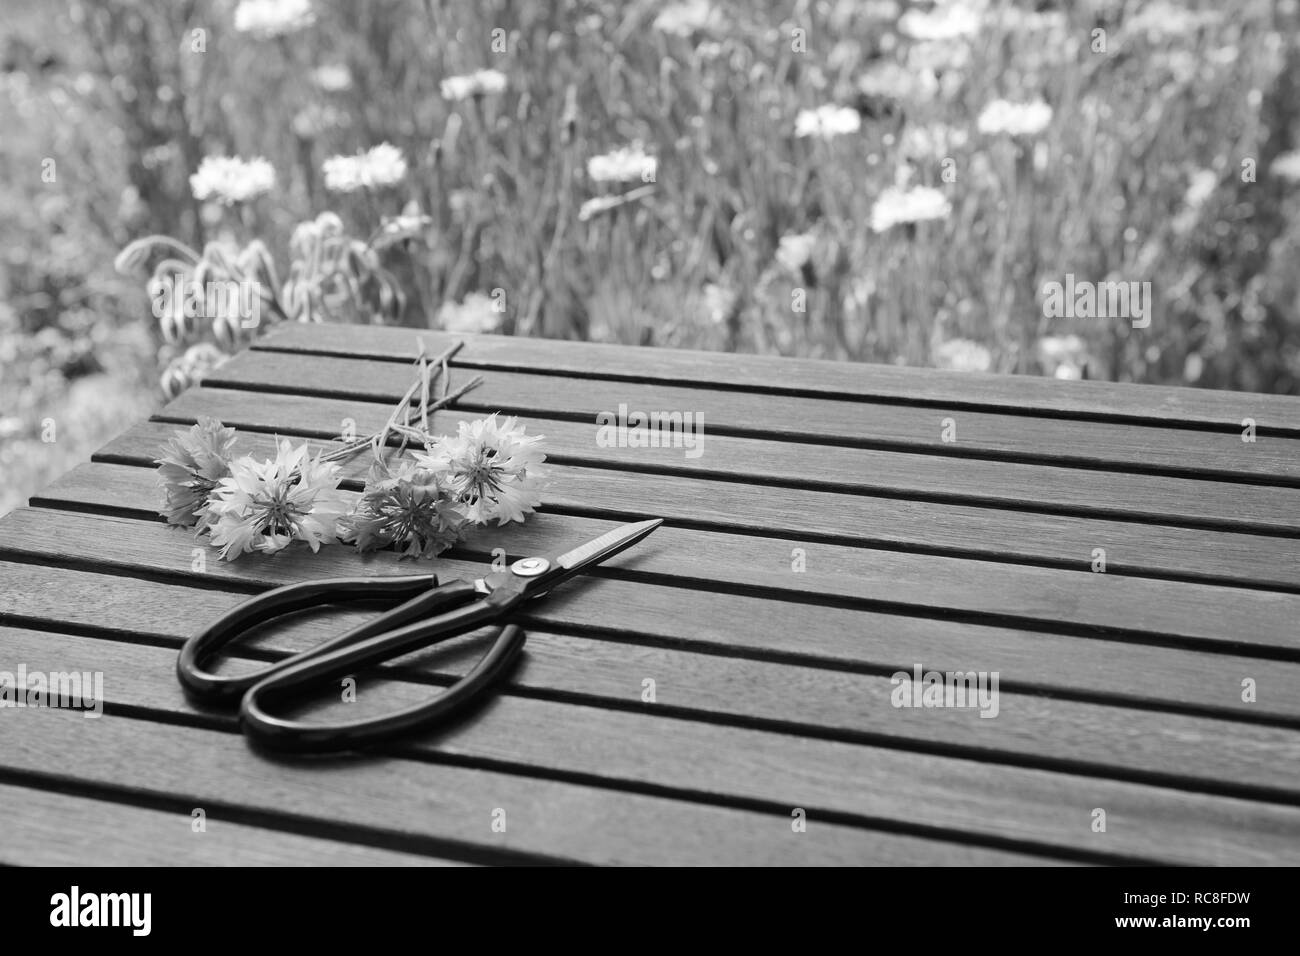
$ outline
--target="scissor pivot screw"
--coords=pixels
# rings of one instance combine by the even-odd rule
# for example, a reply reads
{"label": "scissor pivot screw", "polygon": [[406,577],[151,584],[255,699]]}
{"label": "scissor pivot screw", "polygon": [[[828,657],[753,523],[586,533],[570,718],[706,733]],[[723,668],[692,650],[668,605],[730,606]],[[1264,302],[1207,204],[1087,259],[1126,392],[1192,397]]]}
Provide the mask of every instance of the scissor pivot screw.
{"label": "scissor pivot screw", "polygon": [[518,560],[511,565],[511,571],[518,576],[528,577],[540,575],[549,569],[551,563],[544,558],[536,557],[531,557]]}

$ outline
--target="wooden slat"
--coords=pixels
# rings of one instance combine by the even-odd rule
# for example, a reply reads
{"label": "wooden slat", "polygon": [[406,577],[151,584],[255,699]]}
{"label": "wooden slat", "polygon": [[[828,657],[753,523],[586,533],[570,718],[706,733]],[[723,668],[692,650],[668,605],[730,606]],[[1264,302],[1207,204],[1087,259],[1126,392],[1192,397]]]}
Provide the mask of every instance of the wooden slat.
{"label": "wooden slat", "polygon": [[[486,370],[483,384],[457,401],[459,410],[515,412],[592,422],[594,442],[596,416],[625,404],[632,410],[689,412],[704,416],[705,430],[805,442],[837,443],[1077,465],[1208,476],[1247,477],[1272,483],[1300,483],[1300,438],[1280,438],[1243,442],[1241,426],[1208,431],[983,412],[947,407],[924,407],[716,390],[712,388],[588,379],[564,379],[533,373]],[[396,403],[410,384],[410,368],[393,362],[246,350],[208,374],[206,384]],[[944,443],[942,436],[945,418],[955,421],[957,442]]]}
{"label": "wooden slat", "polygon": [[259,341],[259,347],[404,360],[411,359],[421,338],[433,355],[459,340],[469,343],[456,360],[465,367],[548,371],[570,377],[596,375],[648,381],[720,383],[753,390],[781,391],[1020,410],[1029,409],[1050,414],[1217,424],[1238,428],[1244,417],[1252,417],[1263,427],[1300,432],[1300,417],[1294,397],[1176,387],[1066,381],[1034,377],[973,374],[890,366],[679,350],[658,349],[484,335],[457,335],[414,329],[288,323],[267,332]]}
{"label": "wooden slat", "polygon": [[[548,457],[565,464],[594,465],[648,473],[724,478],[729,481],[889,496],[918,500],[987,504],[1012,510],[1001,518],[1011,522],[1020,511],[1071,514],[1274,532],[1300,528],[1300,489],[1118,472],[781,441],[707,434],[707,454],[688,459],[681,448],[600,447],[592,423],[520,416],[530,434],[545,436]],[[392,409],[380,403],[260,392],[253,401],[238,390],[196,387],[183,393],[157,417],[173,422],[212,416],[230,425],[274,430],[278,433],[337,437],[348,420],[359,435],[371,434],[383,425]],[[435,412],[430,425],[435,434],[454,434],[460,422],[482,417],[468,412]]]}
{"label": "wooden slat", "polygon": [[[467,767],[382,756],[304,761],[277,760],[257,754],[235,733],[111,716],[92,721],[65,710],[24,710],[6,724],[5,767],[12,771],[52,774],[70,785],[112,786],[127,795],[193,801],[195,806],[234,807],[244,812],[288,816],[307,825],[355,831],[358,838],[380,838],[480,861],[562,861],[613,864],[798,865],[815,864],[958,865],[1023,864],[1030,860],[1023,855],[841,825],[811,817],[807,833],[792,833],[789,814],[737,809]],[[493,810],[505,810],[506,831],[492,831]],[[60,755],[52,768],[50,754]]]}
{"label": "wooden slat", "polygon": [[[718,534],[682,529],[689,545],[673,547],[678,536],[661,532],[607,565],[645,573],[653,566],[684,584],[699,582],[727,583],[748,588],[797,587],[924,614],[949,611],[1001,621],[1105,630],[1113,635],[1140,634],[1236,653],[1247,650],[1285,660],[1300,660],[1300,637],[1293,624],[1300,616],[1300,595],[1043,568],[904,553],[875,554],[853,548],[826,561],[824,548],[805,549],[814,567],[830,569],[826,579],[797,575],[790,570],[791,542],[738,535],[725,540]],[[88,506],[129,508],[146,515],[157,504],[155,476],[146,468],[93,463],[78,467],[53,483],[40,500],[82,502]],[[75,525],[102,522],[100,518],[38,518],[21,511],[10,516],[9,531],[0,544],[11,552],[60,554],[73,543],[57,531],[60,521]],[[576,544],[570,537],[547,541],[546,552]],[[104,556],[127,542],[96,543]],[[703,611],[706,620],[709,595],[702,595]],[[1239,627],[1243,619],[1252,622],[1248,631]]]}
{"label": "wooden slat", "polygon": [[[770,807],[804,807],[813,818],[821,815],[966,835],[982,840],[1024,843],[1083,856],[1099,852],[1133,859],[1206,864],[1300,862],[1300,808],[949,757],[790,736],[751,729],[499,695],[476,711],[473,719],[401,746],[400,752],[469,761],[518,773],[562,774],[584,781],[652,788],[673,795],[759,802]],[[106,701],[115,703],[117,686],[135,708],[182,715],[190,710],[174,678],[174,655],[149,648],[113,648],[115,655],[92,658],[81,667],[103,666]],[[381,700],[385,711],[426,698],[428,688],[393,682],[382,683],[360,677],[357,696]],[[1097,805],[1107,809],[1111,839],[1100,848],[1088,825]],[[15,722],[28,721],[42,737],[55,711],[15,710]],[[79,736],[95,739],[120,720],[69,715],[89,726]],[[56,646],[52,655],[29,663],[35,669],[78,665]],[[148,732],[135,726],[131,743]]]}
{"label": "wooden slat", "polygon": [[192,832],[190,810],[169,812],[28,787],[0,784],[0,802],[5,828],[0,847],[0,865],[17,866],[399,866],[455,865],[446,860],[230,822],[208,814],[203,832]]}
{"label": "wooden slat", "polygon": [[[649,659],[668,650],[690,650],[719,659],[715,666],[737,679],[748,680],[748,661],[794,663],[812,668],[888,675],[919,663],[938,670],[1000,671],[1004,691],[1019,687],[1040,688],[1056,698],[1071,691],[1081,696],[1243,719],[1266,720],[1300,727],[1300,700],[1289,690],[1300,683],[1300,665],[1137,645],[1116,646],[1060,636],[835,608],[821,608],[722,594],[713,596],[717,611],[704,631],[686,614],[671,614],[684,595],[672,589],[594,579],[584,584],[581,600],[541,603],[527,619],[530,632],[563,630],[568,638],[618,643],[610,653]],[[170,640],[232,607],[237,598],[218,590],[43,566],[0,562],[0,571],[13,588],[0,596],[0,615],[12,620],[110,634],[124,640]],[[341,573],[356,560],[330,548],[308,561],[294,556],[207,568],[229,587],[264,587]],[[111,571],[187,573],[190,567],[187,537],[177,532],[159,541],[152,560],[143,564],[104,562]],[[295,622],[292,638],[309,647],[364,617],[343,612],[317,623],[310,617]],[[410,566],[380,559],[365,564],[372,573],[409,571]],[[1257,680],[1258,700],[1247,704],[1239,695],[1243,676]],[[171,604],[180,603],[193,611],[159,631]],[[464,564],[439,561],[438,572],[459,573]],[[198,574],[179,578],[188,584],[213,584]],[[620,607],[623,612],[613,623],[604,606]],[[84,595],[84,601],[66,602],[62,594]],[[129,525],[118,525],[112,534],[132,533]],[[765,631],[754,627],[754,620],[770,625]]]}
{"label": "wooden slat", "polygon": [[[167,758],[196,747],[185,733],[238,740],[231,716],[193,708],[174,680],[175,648],[189,628],[262,586],[334,573],[407,573],[416,565],[332,547],[311,558],[293,554],[192,568],[194,539],[151,518],[156,499],[148,462],[166,428],[135,428],[0,525],[1,574],[0,654],[51,667],[73,660],[115,676],[108,718],[88,722],[102,738],[89,776],[65,775],[54,789],[141,813],[184,806],[195,783],[224,788],[214,801],[242,825],[360,847],[469,861],[682,862],[773,862],[764,826],[789,834],[789,807],[802,806],[835,838],[840,857],[962,859],[1256,864],[1300,861],[1300,700],[1288,691],[1300,673],[1300,637],[1286,629],[1299,607],[1300,443],[1266,423],[1256,446],[1239,443],[1239,421],[1179,419],[1179,399],[1123,410],[1003,407],[993,387],[984,401],[836,391],[829,377],[814,387],[746,381],[758,366],[731,363],[723,375],[674,378],[671,360],[650,376],[630,371],[647,354],[624,349],[606,365],[568,373],[493,341],[476,354],[477,339],[459,356],[490,382],[434,425],[451,427],[465,411],[522,410],[554,436],[548,509],[521,527],[486,531],[434,566],[444,575],[478,574],[489,550],[549,551],[608,529],[612,520],[661,513],[671,521],[645,544],[525,613],[531,648],[506,689],[466,723],[363,761],[273,765],[244,749],[232,775],[140,780],[111,771],[105,753],[134,768],[146,744]],[[409,352],[366,361],[304,357],[277,337],[267,351],[240,355],[202,389],[163,413],[184,421],[187,402],[209,397],[259,434],[241,434],[240,447],[265,454],[270,432],[334,434],[341,410],[365,433],[409,381]],[[704,411],[713,460],[678,461],[595,447],[594,414],[623,402],[635,408]],[[925,669],[999,670],[1003,681],[1000,720],[981,721],[973,711],[900,711],[889,706],[890,671]],[[362,676],[361,714],[423,699],[476,652],[473,638]],[[37,786],[36,752],[63,752],[62,713],[25,711],[17,760],[0,769],[0,783]],[[234,667],[300,650],[359,614],[316,614],[256,643]],[[516,842],[465,830],[470,805],[502,798],[524,801],[528,832]],[[645,824],[636,836],[570,832],[552,819],[557,805],[614,826]],[[437,820],[419,812],[413,769],[438,771]],[[645,849],[666,824],[668,808],[684,810],[690,842]],[[961,442],[947,447],[917,426],[956,409]],[[1240,701],[1240,683],[1264,666],[1259,703]],[[409,787],[370,801],[393,764]],[[324,801],[293,773],[308,767],[333,791]],[[1107,547],[1109,575],[1087,573],[1092,547]],[[1089,829],[1094,806],[1107,808],[1110,838]],[[639,702],[642,677],[655,676],[661,703]],[[277,806],[243,792],[254,779],[275,791]],[[804,847],[795,862],[822,862],[828,847]],[[393,824],[398,805],[422,819],[415,828]],[[790,568],[792,548],[805,548],[807,571]],[[945,482],[942,465],[965,465],[957,480]],[[362,464],[347,466],[352,490]],[[1124,504],[1106,503],[1108,483]]]}
{"label": "wooden slat", "polygon": [[[1035,564],[1091,571],[1092,548],[1105,547],[1108,573],[1136,574],[1291,590],[1300,590],[1300,539],[1180,528],[1105,520],[1038,515],[925,502],[919,503],[804,490],[749,486],[740,495],[735,484],[667,475],[648,479],[609,470],[553,465],[544,498],[547,508],[597,515],[653,514],[698,526],[792,538],[802,546],[829,538],[857,545]],[[151,422],[138,424],[103,447],[97,459],[151,466],[163,443],[179,430],[175,424]],[[253,417],[255,425],[282,437],[301,437],[289,418],[267,411],[230,418]],[[273,435],[242,431],[235,446],[238,453],[267,457],[274,453]],[[351,479],[363,481],[370,459],[362,454],[342,464],[342,472]],[[790,558],[788,549],[770,555],[785,578]],[[63,484],[44,490],[38,499],[53,502],[68,490]],[[237,395],[246,410],[250,404],[244,392]]]}
{"label": "wooden slat", "polygon": [[[530,628],[527,655],[508,685],[511,692],[574,700],[598,706],[705,717],[711,721],[862,742],[931,750],[1128,779],[1173,783],[1214,792],[1270,791],[1300,801],[1300,734],[1297,730],[1035,696],[1001,689],[997,718],[985,719],[971,709],[922,710],[893,708],[889,677],[685,652],[675,648],[638,647]],[[96,619],[95,633],[166,641],[168,648],[124,646],[112,640],[0,627],[0,669],[13,670],[18,661],[45,661],[41,669],[115,672],[109,700],[177,712],[188,710],[173,675],[176,650],[192,630],[191,619],[222,614],[247,596],[123,578],[117,581],[123,594]],[[250,672],[269,660],[305,650],[352,624],[353,615],[304,620],[256,642],[257,661],[232,660],[229,672]],[[482,653],[491,634],[484,633],[410,657],[386,675],[446,682],[467,670]],[[45,582],[91,595],[108,586],[85,573],[44,569]],[[426,685],[383,695],[382,711],[432,693]],[[656,706],[640,707],[645,678],[656,682]],[[183,603],[191,612],[180,622],[168,605]],[[57,609],[44,623],[60,624]]]}

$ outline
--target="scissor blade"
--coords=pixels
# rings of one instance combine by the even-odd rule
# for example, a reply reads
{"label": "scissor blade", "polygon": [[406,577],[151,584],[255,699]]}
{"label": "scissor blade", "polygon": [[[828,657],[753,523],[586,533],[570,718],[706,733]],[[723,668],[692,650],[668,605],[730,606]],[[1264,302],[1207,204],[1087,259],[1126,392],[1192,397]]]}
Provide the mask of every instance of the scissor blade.
{"label": "scissor blade", "polygon": [[653,519],[645,521],[623,525],[561,555],[556,559],[559,566],[575,573],[587,566],[599,563],[633,545],[648,535],[662,523],[662,519]]}

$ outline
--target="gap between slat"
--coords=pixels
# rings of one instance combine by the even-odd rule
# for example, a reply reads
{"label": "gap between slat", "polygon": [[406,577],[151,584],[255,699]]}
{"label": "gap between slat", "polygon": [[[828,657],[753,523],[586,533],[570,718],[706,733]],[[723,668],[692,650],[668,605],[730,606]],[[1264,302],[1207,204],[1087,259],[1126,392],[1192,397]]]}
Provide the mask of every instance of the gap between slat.
{"label": "gap between slat", "polygon": [[[1115,472],[1121,466],[1125,473],[1281,487],[1300,487],[1300,477],[1200,467],[1181,468],[1142,462],[1124,462],[1095,457],[1038,454],[964,446],[959,442],[934,445],[892,440],[752,429],[742,426],[708,425],[709,433],[736,438],[752,438],[776,442],[899,452],[957,459],[969,459],[1028,465],[1043,465],[1089,471]],[[363,396],[322,388],[300,387],[222,379],[218,369],[202,382],[205,388],[259,394],[275,394],[343,401],[392,407],[396,399]],[[545,418],[570,422],[591,423],[592,414],[551,409],[476,402],[471,392],[449,405],[448,410],[486,414],[499,412],[503,414]],[[1226,426],[1194,429],[1199,432],[1225,434]],[[1279,436],[1286,440],[1300,439],[1300,432],[1295,436]],[[1151,427],[1166,428],[1165,422],[1157,422]],[[989,414],[1007,414],[1001,410],[992,410]]]}
{"label": "gap between slat", "polygon": [[[654,719],[672,719],[804,738],[975,761],[1236,798],[1300,806],[1300,792],[1259,784],[1243,784],[1164,771],[1146,770],[1076,758],[1056,757],[988,746],[976,746],[866,731],[855,731],[787,719],[766,718],[751,714],[660,704],[648,708],[620,698],[522,685],[513,681],[501,688],[504,695],[562,705],[574,705],[633,714]],[[116,709],[135,707],[158,722],[179,723],[207,729],[223,729],[234,718],[198,712],[177,713],[119,701],[105,701]],[[461,675],[387,663],[373,668],[382,678],[407,684],[446,688]],[[272,664],[292,655],[289,650],[239,646],[221,655],[223,659]],[[60,626],[38,629],[55,637],[82,637],[107,643],[135,644],[108,631],[80,634]],[[1147,712],[1182,713],[1174,708],[1151,705],[1134,707],[1054,693],[1041,695],[1094,705]],[[1300,721],[1273,722],[1242,720],[1221,713],[1213,715],[1184,714],[1226,722],[1300,729]],[[164,652],[179,652],[179,641],[172,639],[166,644],[152,641],[142,645]],[[1032,696],[1033,692],[1010,681],[1000,687],[1014,696]],[[883,668],[879,673],[858,672],[866,676],[890,676]],[[564,636],[563,632],[541,631],[546,634]]]}
{"label": "gap between slat", "polygon": [[[1237,426],[1238,421],[1201,421],[1113,411],[1095,411],[1079,408],[1057,408],[992,401],[976,402],[955,398],[932,399],[921,396],[900,396],[881,391],[845,391],[787,386],[771,381],[763,383],[707,382],[681,376],[656,376],[603,371],[587,368],[553,369],[523,361],[517,362],[476,360],[462,352],[450,363],[452,367],[488,371],[519,372],[565,378],[606,380],[633,384],[666,385],[768,395],[940,408],[1046,418],[1122,424],[1137,424],[1208,431]],[[253,343],[252,348],[259,351],[376,361],[409,365],[412,357],[380,352],[356,352],[344,348],[301,344],[282,345],[265,337]],[[1300,437],[1300,424],[1290,427],[1271,425],[1259,426],[1258,433],[1277,437]],[[862,367],[866,376],[884,368],[888,374],[897,370],[865,363],[833,363]],[[1226,392],[1230,400],[1247,407],[1253,393]],[[1153,388],[1139,383],[1102,383],[1118,390]],[[1015,389],[1019,377],[1001,377],[1000,386]],[[433,330],[411,329],[412,339],[422,333],[440,334]],[[1272,404],[1284,396],[1262,395],[1258,397]],[[918,377],[927,372],[942,374],[936,370],[912,369]],[[472,342],[475,336],[448,336]],[[647,352],[673,352],[665,349],[642,349]],[[719,353],[720,362],[726,362],[727,353]],[[1040,387],[1038,382],[1027,382],[1028,387]],[[1053,381],[1056,388],[1069,388]],[[1195,394],[1200,390],[1184,389]]]}

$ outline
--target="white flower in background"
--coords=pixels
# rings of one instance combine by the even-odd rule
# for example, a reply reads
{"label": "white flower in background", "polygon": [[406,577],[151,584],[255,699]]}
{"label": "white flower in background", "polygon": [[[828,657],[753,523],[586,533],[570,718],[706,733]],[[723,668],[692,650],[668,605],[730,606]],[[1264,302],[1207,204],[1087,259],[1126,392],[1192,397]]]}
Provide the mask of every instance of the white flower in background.
{"label": "white flower in background", "polygon": [[951,370],[981,372],[988,371],[992,363],[991,354],[987,348],[969,340],[961,339],[954,339],[941,343],[935,350],[935,362],[938,367]]}
{"label": "white flower in background", "polygon": [[909,125],[904,131],[900,140],[900,149],[905,155],[920,159],[942,158],[950,156],[955,151],[965,146],[969,138],[967,131],[941,123],[933,123],[925,125]]}
{"label": "white flower in background", "polygon": [[925,102],[933,99],[939,88],[939,82],[933,70],[928,68],[909,69],[892,60],[881,60],[869,67],[855,83],[863,93],[904,101]]}
{"label": "white flower in background", "polygon": [[735,310],[739,303],[739,296],[735,291],[723,285],[715,283],[706,283],[701,290],[701,305],[703,313],[707,321],[715,325],[720,325],[725,323]]}
{"label": "white flower in background", "polygon": [[1193,11],[1180,3],[1176,4],[1162,0],[1144,3],[1134,16],[1122,23],[1124,31],[1134,33],[1145,33],[1148,39],[1153,41],[1192,33],[1202,27],[1219,23],[1223,18],[1223,11],[1209,10]]}
{"label": "white flower in background", "polygon": [[318,67],[311,72],[311,81],[318,88],[326,92],[344,92],[352,86],[353,80],[349,68],[344,64],[326,64]]}
{"label": "white flower in background", "polygon": [[264,39],[285,35],[304,29],[315,21],[316,15],[310,0],[241,0],[234,13],[234,27],[238,32],[251,34]]}
{"label": "white flower in background", "polygon": [[987,135],[1006,134],[1014,136],[1031,136],[1039,134],[1050,124],[1053,114],[1052,108],[1041,100],[1024,103],[1015,103],[1000,99],[988,104],[978,117],[977,127],[980,132]]}
{"label": "white flower in background", "polygon": [[1270,165],[1269,169],[1271,174],[1279,178],[1291,181],[1300,181],[1300,151],[1292,151],[1278,155]]}
{"label": "white flower in background", "polygon": [[688,37],[697,32],[721,26],[721,13],[706,0],[686,0],[686,2],[674,3],[664,7],[653,22],[653,28],[667,34]]}
{"label": "white flower in background", "polygon": [[657,159],[653,156],[646,154],[638,142],[603,155],[588,158],[587,171],[591,179],[598,182],[630,182],[634,181],[651,182],[655,180],[657,173]]}
{"label": "white flower in background", "polygon": [[871,228],[878,233],[883,232],[896,225],[946,218],[951,212],[951,203],[941,191],[930,187],[918,186],[910,188],[890,187],[882,192],[873,205],[871,213]]}
{"label": "white flower in background", "polygon": [[408,202],[399,215],[382,217],[379,235],[371,241],[371,247],[377,250],[384,249],[397,244],[422,239],[433,222],[433,218],[421,212],[418,204],[413,200]]}
{"label": "white flower in background", "polygon": [[336,156],[326,159],[322,167],[326,189],[336,192],[353,192],[363,188],[377,188],[395,185],[405,178],[407,171],[407,163],[400,149],[388,143],[383,143],[365,152],[352,156]]}
{"label": "white flower in background", "polygon": [[456,333],[482,333],[495,332],[499,327],[504,314],[496,309],[496,300],[479,292],[471,292],[465,296],[461,303],[443,302],[437,314],[437,322],[441,329]]}
{"label": "white flower in background", "polygon": [[856,132],[860,128],[861,118],[856,110],[834,104],[826,104],[811,110],[805,109],[797,115],[795,125],[795,136],[801,138],[813,136],[829,139],[839,135]]}
{"label": "white flower in background", "polygon": [[[1184,202],[1193,209],[1198,208],[1212,195],[1218,184],[1218,175],[1213,169],[1201,169],[1196,171],[1191,175],[1189,185],[1184,195]],[[1300,162],[1297,162],[1297,173],[1300,174]],[[1295,154],[1298,160],[1300,160],[1300,154]]]}
{"label": "white flower in background", "polygon": [[507,87],[507,78],[504,73],[491,69],[484,69],[468,74],[449,77],[442,80],[440,87],[442,96],[446,99],[454,101],[461,101],[470,97],[503,93]]}
{"label": "white flower in background", "polygon": [[794,273],[799,273],[811,258],[815,242],[815,236],[810,232],[799,234],[789,234],[781,237],[775,255],[779,264],[788,271]]}
{"label": "white flower in background", "polygon": [[941,4],[926,12],[914,8],[907,10],[898,21],[898,30],[911,39],[924,41],[949,40],[972,35],[978,31],[981,25],[981,16],[974,8],[962,3]]}
{"label": "white flower in background", "polygon": [[[1218,186],[1219,176],[1213,169],[1203,168],[1191,173],[1188,185],[1183,195],[1184,207],[1169,222],[1176,235],[1187,235],[1194,229],[1199,219],[1201,208],[1214,193]],[[1300,167],[1296,171],[1300,175]]]}
{"label": "white flower in background", "polygon": [[1069,27],[1068,17],[1061,11],[1033,11],[1022,7],[1012,6],[1003,6],[989,12],[985,20],[1008,32],[1026,33],[1039,32],[1064,33]]}
{"label": "white flower in background", "polygon": [[245,160],[238,157],[210,156],[203,159],[197,172],[189,177],[194,197],[201,201],[216,201],[227,205],[239,202],[246,202],[270,191],[275,184],[275,171],[271,164],[262,157]]}
{"label": "white flower in background", "polygon": [[1039,358],[1046,370],[1056,378],[1075,380],[1081,379],[1089,359],[1086,344],[1077,334],[1064,336],[1048,336],[1039,340],[1038,345]]}

